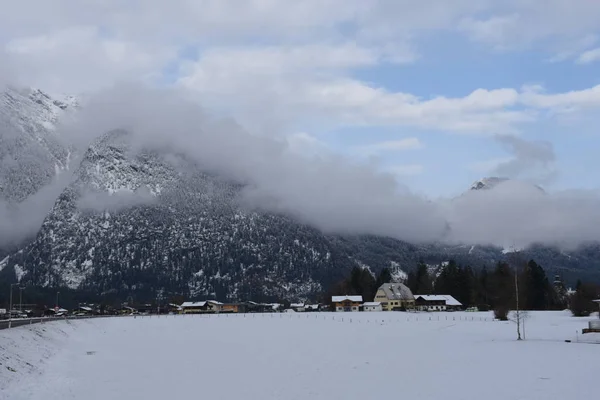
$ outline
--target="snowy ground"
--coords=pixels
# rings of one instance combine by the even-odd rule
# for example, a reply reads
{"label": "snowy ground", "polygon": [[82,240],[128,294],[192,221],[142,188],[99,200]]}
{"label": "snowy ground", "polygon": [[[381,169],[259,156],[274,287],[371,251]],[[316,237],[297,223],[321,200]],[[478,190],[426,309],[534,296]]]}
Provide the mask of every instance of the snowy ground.
{"label": "snowy ground", "polygon": [[488,313],[430,313],[412,314],[392,313],[341,313],[250,315],[130,317],[55,322],[0,331],[0,399],[66,400],[175,399],[364,399],[380,397],[447,400],[464,399],[583,399],[596,397],[597,363],[600,358],[600,346],[581,341],[600,341],[598,335],[580,335],[588,320],[570,317],[566,312],[532,312],[525,326],[526,341],[516,342],[514,323],[494,322]]}

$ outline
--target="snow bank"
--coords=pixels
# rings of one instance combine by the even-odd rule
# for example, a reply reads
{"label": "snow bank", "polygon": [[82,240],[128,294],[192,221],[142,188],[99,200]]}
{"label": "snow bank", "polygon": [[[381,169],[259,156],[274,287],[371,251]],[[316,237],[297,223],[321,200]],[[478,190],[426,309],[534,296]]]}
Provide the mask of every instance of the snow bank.
{"label": "snow bank", "polygon": [[0,331],[0,399],[7,399],[26,398],[28,397],[9,396],[9,388],[17,388],[19,392],[26,393],[45,372],[49,361],[54,355],[68,344],[68,340],[76,332],[78,324],[85,324],[84,320],[75,322],[65,320],[26,325],[19,327]]}
{"label": "snow bank", "polygon": [[201,316],[197,315],[101,319],[74,322],[70,325],[43,326],[46,330],[39,336],[36,328],[0,333],[3,344],[7,337],[16,348],[17,359],[34,364],[28,368],[20,364],[19,379],[9,382],[4,399],[72,400],[209,398],[214,399],[342,399],[346,400],[398,396],[423,400],[514,399],[594,398],[596,373],[592,367],[600,356],[600,346],[576,343],[576,338],[582,339],[581,329],[587,326],[587,319],[573,318],[562,312],[530,313],[525,325],[527,340],[517,343],[514,323],[493,321],[489,313],[389,313],[308,313]]}

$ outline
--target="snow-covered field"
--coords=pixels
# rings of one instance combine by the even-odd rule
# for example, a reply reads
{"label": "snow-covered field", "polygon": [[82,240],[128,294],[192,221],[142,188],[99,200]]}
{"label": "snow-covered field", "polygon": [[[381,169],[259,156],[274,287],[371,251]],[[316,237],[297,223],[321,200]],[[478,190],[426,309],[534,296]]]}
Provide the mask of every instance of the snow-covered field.
{"label": "snow-covered field", "polygon": [[412,314],[392,313],[300,313],[263,315],[128,317],[54,322],[0,331],[0,398],[13,400],[28,399],[50,400],[187,399],[339,399],[400,398],[448,400],[461,399],[575,399],[596,398],[600,346],[582,341],[600,341],[598,336],[580,334],[589,319],[572,318],[568,312],[531,312],[525,327],[526,341],[517,342],[514,323],[494,322],[489,313],[450,313]]}

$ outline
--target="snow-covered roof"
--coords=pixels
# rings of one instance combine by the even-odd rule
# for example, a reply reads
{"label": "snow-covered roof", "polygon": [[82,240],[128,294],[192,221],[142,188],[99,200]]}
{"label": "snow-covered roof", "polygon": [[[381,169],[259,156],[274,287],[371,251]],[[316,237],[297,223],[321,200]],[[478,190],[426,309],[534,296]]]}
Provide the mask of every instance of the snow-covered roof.
{"label": "snow-covered roof", "polygon": [[598,300],[593,300],[593,302],[595,302],[600,303],[600,299],[596,299]]}
{"label": "snow-covered roof", "polygon": [[446,305],[451,306],[463,306],[460,302],[450,295],[414,295],[415,299],[420,297],[427,301],[444,301]]}
{"label": "snow-covered roof", "polygon": [[401,283],[385,283],[380,286],[379,290],[383,290],[388,300],[411,300],[414,298],[412,293],[410,289],[405,285]]}
{"label": "snow-covered roof", "polygon": [[291,306],[289,307],[296,308],[302,308],[304,307],[304,303],[293,303],[289,305]]}
{"label": "snow-covered roof", "polygon": [[314,310],[318,310],[319,306],[320,305],[317,304],[313,305],[305,305],[305,308],[308,309]]}
{"label": "snow-covered roof", "polygon": [[181,304],[181,306],[182,308],[187,307],[203,307],[206,303],[206,301],[200,301],[198,302],[185,302]]}
{"label": "snow-covered roof", "polygon": [[339,302],[347,301],[358,302],[362,302],[363,300],[362,296],[360,295],[354,295],[352,296],[332,296],[332,302],[336,303]]}
{"label": "snow-covered roof", "polygon": [[207,301],[189,302],[185,302],[181,304],[181,308],[188,307],[204,307],[207,303],[215,305],[223,305],[223,303],[213,300],[205,300]]}
{"label": "snow-covered roof", "polygon": [[79,309],[87,311],[92,311],[92,308],[90,307],[84,306],[80,306]]}
{"label": "snow-covered roof", "polygon": [[381,305],[381,302],[366,302],[362,304],[365,306],[377,306]]}

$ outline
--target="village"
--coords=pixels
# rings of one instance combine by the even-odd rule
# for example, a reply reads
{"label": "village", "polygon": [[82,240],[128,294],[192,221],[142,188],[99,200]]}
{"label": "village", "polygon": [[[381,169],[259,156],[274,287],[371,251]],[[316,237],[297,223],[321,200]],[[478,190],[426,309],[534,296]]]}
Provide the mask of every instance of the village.
{"label": "village", "polygon": [[[225,303],[214,299],[210,299],[199,301],[184,301],[180,304],[170,303],[162,305],[152,304],[145,304],[137,305],[123,302],[119,308],[93,304],[81,304],[70,310],[57,306],[51,308],[28,304],[18,304],[9,312],[5,309],[0,309],[0,319],[49,318],[71,318],[97,316],[127,316],[160,315],[224,314],[269,313],[349,312],[389,312],[393,311],[408,312],[443,312],[462,311],[475,312],[488,310],[480,310],[476,307],[466,307],[453,296],[446,294],[413,294],[409,287],[402,283],[383,283],[377,290],[374,296],[374,301],[364,301],[363,295],[332,295],[329,304],[313,303],[309,302],[287,303],[262,303],[251,301]],[[600,321],[590,321],[588,328],[582,330],[583,334],[600,332]],[[592,301],[600,306],[600,299]]]}
{"label": "village", "polygon": [[[463,305],[453,297],[449,295],[414,295],[407,286],[401,283],[385,283],[379,287],[372,302],[364,301],[362,295],[336,295],[331,297],[331,304],[323,304],[307,302],[301,302],[285,304],[281,303],[261,303],[250,301],[226,303],[213,299],[198,301],[186,301],[180,304],[171,303],[164,305],[143,304],[139,305],[124,303],[118,308],[93,304],[81,304],[70,310],[57,306],[51,308],[30,304],[16,304],[10,313],[5,309],[0,309],[0,319],[17,318],[74,316],[103,315],[139,315],[162,314],[200,314],[223,313],[260,313],[283,312],[370,312],[393,311],[447,311],[464,310]],[[476,311],[476,308],[471,308],[467,311]]]}

